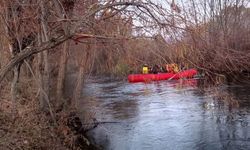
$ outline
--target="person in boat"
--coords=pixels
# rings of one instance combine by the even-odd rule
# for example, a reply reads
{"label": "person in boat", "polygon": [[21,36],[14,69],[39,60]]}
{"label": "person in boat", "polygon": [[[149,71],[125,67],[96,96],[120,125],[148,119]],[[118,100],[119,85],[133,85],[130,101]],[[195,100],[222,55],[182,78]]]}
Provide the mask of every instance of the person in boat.
{"label": "person in boat", "polygon": [[177,64],[173,64],[173,71],[174,73],[178,73],[179,72],[179,68]]}
{"label": "person in boat", "polygon": [[149,72],[149,66],[146,64],[144,64],[142,70],[142,74],[148,74]]}
{"label": "person in boat", "polygon": [[151,73],[156,74],[162,72],[160,67],[158,66],[160,65],[155,64],[152,68],[150,72]]}
{"label": "person in boat", "polygon": [[166,66],[164,65],[161,66],[161,70],[163,73],[167,73]]}
{"label": "person in boat", "polygon": [[165,67],[166,72],[171,73],[178,73],[179,71],[178,65],[174,63],[172,64],[166,64]]}
{"label": "person in boat", "polygon": [[168,73],[172,73],[173,71],[171,65],[172,64],[166,64],[165,67],[166,72]]}

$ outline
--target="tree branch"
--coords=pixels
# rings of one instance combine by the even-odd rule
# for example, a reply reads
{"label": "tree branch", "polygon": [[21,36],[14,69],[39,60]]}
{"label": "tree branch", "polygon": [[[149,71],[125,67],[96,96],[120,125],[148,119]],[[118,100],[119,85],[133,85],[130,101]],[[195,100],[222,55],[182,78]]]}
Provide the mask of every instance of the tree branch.
{"label": "tree branch", "polygon": [[1,67],[0,74],[0,85],[6,74],[16,65],[25,59],[29,57],[34,54],[36,54],[43,51],[51,49],[59,45],[65,41],[71,38],[74,35],[67,35],[69,36],[64,36],[54,39],[51,40],[47,42],[42,44],[42,46],[38,47],[28,47],[23,50],[19,53],[12,59],[11,59],[9,63],[2,68]]}

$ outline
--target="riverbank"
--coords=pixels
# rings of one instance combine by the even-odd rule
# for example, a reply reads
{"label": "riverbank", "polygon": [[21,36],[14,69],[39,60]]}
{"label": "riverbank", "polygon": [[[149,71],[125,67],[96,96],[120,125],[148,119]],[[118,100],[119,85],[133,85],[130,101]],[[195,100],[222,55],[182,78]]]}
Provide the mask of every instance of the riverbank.
{"label": "riverbank", "polygon": [[92,145],[86,137],[84,130],[79,130],[79,128],[83,129],[77,115],[76,110],[73,109],[69,110],[54,112],[54,120],[48,113],[44,113],[40,111],[38,102],[36,98],[35,92],[28,93],[28,95],[19,95],[16,102],[12,103],[9,96],[8,89],[3,89],[0,97],[1,101],[0,110],[0,149],[62,149],[60,150],[73,149],[95,150],[98,148],[96,146]]}

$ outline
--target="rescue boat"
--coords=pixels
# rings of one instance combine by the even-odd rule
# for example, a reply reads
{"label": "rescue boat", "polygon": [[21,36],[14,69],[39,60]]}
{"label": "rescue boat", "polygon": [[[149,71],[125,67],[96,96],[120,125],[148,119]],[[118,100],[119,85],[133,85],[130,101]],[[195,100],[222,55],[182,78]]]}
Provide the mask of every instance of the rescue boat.
{"label": "rescue boat", "polygon": [[152,81],[167,80],[173,80],[171,79],[177,80],[183,78],[193,78],[196,74],[197,76],[197,70],[195,69],[191,69],[187,70],[181,71],[177,73],[166,73],[150,74],[130,74],[128,77],[128,81],[132,83],[139,82],[148,82]]}

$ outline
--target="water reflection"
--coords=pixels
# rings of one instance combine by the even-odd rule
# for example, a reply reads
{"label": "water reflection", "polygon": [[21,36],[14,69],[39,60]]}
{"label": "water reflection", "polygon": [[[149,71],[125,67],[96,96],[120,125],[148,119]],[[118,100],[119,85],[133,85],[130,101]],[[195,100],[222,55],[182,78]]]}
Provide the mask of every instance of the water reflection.
{"label": "water reflection", "polygon": [[105,149],[121,150],[148,149],[162,150],[163,149],[250,149],[250,131],[249,129],[250,113],[249,109],[250,105],[249,98],[250,94],[245,86],[235,87],[224,86],[220,88],[212,89],[202,89],[197,87],[199,84],[197,80],[189,80],[167,81],[147,83],[141,83],[131,84],[121,81],[117,81],[113,82],[105,80],[98,80],[93,79],[88,81],[84,90],[86,96],[95,97],[90,100],[84,97],[80,102],[81,109],[88,110],[95,110],[95,117],[101,121],[118,121],[118,124],[104,124],[89,133],[95,142],[100,145]]}

